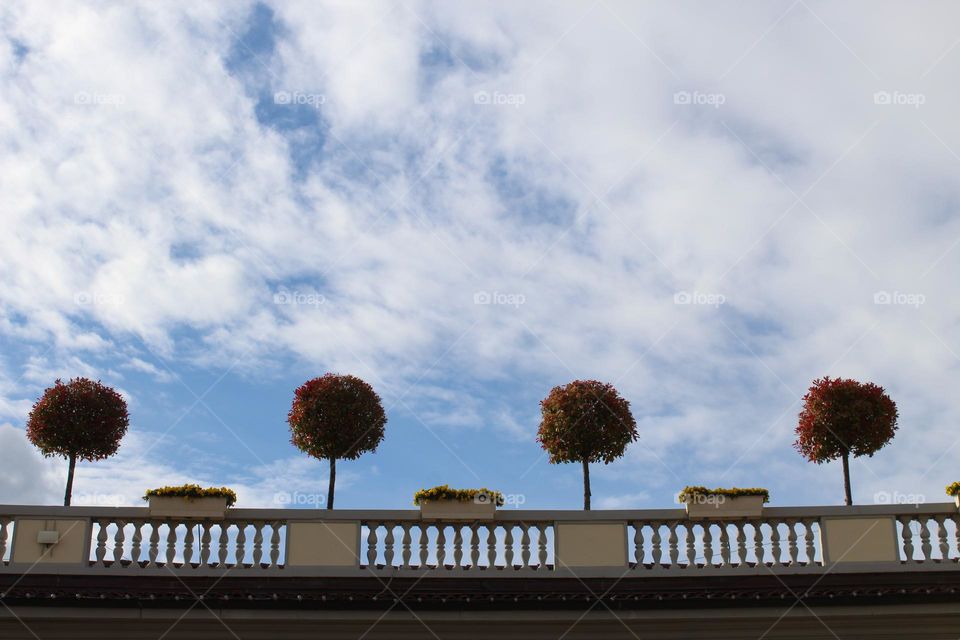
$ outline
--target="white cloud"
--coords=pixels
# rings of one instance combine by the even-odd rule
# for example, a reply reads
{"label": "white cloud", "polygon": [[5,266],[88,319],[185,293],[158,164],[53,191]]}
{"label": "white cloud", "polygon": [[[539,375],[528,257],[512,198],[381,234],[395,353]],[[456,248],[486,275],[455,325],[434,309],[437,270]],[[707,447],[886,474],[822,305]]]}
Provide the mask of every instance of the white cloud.
{"label": "white cloud", "polygon": [[[407,401],[429,418],[475,426],[498,420],[510,432],[522,431],[497,404],[489,390],[468,401],[458,389],[510,381],[519,402],[575,376],[613,379],[631,400],[652,451],[683,469],[694,441],[692,465],[720,472],[743,453],[745,466],[789,459],[789,430],[795,411],[764,435],[814,377],[827,373],[875,379],[900,401],[903,426],[894,449],[875,460],[887,477],[955,441],[958,308],[952,278],[960,258],[956,171],[960,146],[955,38],[956,6],[941,4],[922,14],[903,7],[875,13],[868,4],[778,3],[743,12],[678,3],[653,9],[633,3],[484,6],[288,4],[274,6],[281,29],[275,55],[254,62],[265,86],[249,87],[223,65],[248,15],[249,5],[63,6],[56,13],[29,3],[6,6],[0,25],[30,50],[18,61],[7,44],[0,58],[0,162],[5,194],[0,241],[0,330],[9,340],[58,345],[48,360],[24,359],[30,389],[4,389],[4,411],[20,411],[33,388],[58,371],[102,367],[87,356],[133,336],[166,359],[258,371],[289,355],[314,367],[357,372],[374,380],[388,402],[414,385]],[[311,172],[299,183],[289,152],[297,137],[258,122],[256,90],[318,91],[326,135]],[[280,283],[323,293],[323,305],[285,306],[272,302]],[[896,480],[934,490],[952,473],[944,462]],[[873,304],[877,290],[924,294],[920,308]],[[673,304],[677,291],[724,294],[725,308]],[[923,94],[922,107],[876,104],[877,91]],[[520,306],[474,304],[478,290],[524,295]],[[675,92],[723,95],[722,106],[676,104]],[[523,104],[475,104],[477,91],[523,97]],[[178,332],[186,328],[200,336],[186,344]]]}
{"label": "white cloud", "polygon": [[[152,439],[131,431],[123,442],[116,456],[102,461],[77,463],[72,503],[76,505],[97,506],[143,506],[142,495],[150,488],[191,483],[207,486],[228,486],[238,493],[238,506],[246,508],[269,507],[303,507],[322,508],[325,503],[327,487],[327,467],[302,455],[256,465],[246,472],[216,472],[202,464],[203,460],[182,460],[175,464],[161,462],[151,453]],[[0,504],[62,504],[68,463],[62,458],[45,458],[29,443],[23,430],[4,423],[0,427]],[[339,471],[336,485],[341,494],[355,484],[358,476],[348,469]]]}
{"label": "white cloud", "polygon": [[[63,503],[63,480],[57,470],[57,466],[52,459],[44,459],[27,440],[23,431],[7,423],[0,425],[0,503],[7,504],[15,503],[28,504]],[[65,479],[66,473],[65,468],[62,475]]]}

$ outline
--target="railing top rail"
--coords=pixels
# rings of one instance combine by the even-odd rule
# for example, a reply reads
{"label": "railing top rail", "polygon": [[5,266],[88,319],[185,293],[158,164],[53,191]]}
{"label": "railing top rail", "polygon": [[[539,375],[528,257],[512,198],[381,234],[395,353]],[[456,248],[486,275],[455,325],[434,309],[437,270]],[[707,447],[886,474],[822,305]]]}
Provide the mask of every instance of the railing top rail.
{"label": "railing top rail", "polygon": [[[330,511],[322,509],[257,509],[235,508],[227,512],[226,520],[299,521],[303,520],[413,522],[420,521],[420,512],[416,509],[389,510],[369,509],[338,509]],[[941,503],[837,506],[765,507],[761,519],[807,518],[850,516],[952,515],[957,513],[957,505],[951,501]],[[496,511],[495,522],[594,521],[635,521],[686,520],[685,509],[610,510],[518,510],[506,508]],[[140,507],[12,505],[0,505],[0,517],[114,518],[151,519],[148,507]]]}

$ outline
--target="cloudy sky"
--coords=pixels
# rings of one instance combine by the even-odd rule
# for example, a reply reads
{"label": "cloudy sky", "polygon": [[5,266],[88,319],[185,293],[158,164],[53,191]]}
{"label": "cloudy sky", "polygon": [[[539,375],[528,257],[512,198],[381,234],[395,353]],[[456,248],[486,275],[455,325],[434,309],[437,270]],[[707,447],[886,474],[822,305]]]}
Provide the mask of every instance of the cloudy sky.
{"label": "cloudy sky", "polygon": [[545,3],[373,2],[3,2],[0,26],[0,502],[58,503],[66,463],[41,458],[24,438],[24,421],[32,403],[57,377],[92,376],[120,389],[131,407],[131,428],[116,458],[78,468],[77,501],[135,504],[145,488],[188,481],[234,486],[243,505],[309,504],[325,492],[327,467],[292,448],[285,419],[295,386],[327,371],[358,374],[380,392],[390,420],[379,452],[339,466],[338,506],[405,508],[417,488],[439,484],[495,487],[535,508],[578,508],[580,468],[550,465],[535,441],[540,399],[554,386],[581,377],[613,382],[630,401],[642,436],[618,463],[594,468],[595,507],[666,507],[685,484],[768,486],[776,506],[842,502],[840,464],[809,465],[791,448],[800,399],[813,378],[828,374],[883,384],[900,406],[900,432],[885,451],[852,464],[855,501],[944,500],[943,485],[959,479],[960,341],[956,279],[960,265],[960,7],[951,2],[595,2]]}

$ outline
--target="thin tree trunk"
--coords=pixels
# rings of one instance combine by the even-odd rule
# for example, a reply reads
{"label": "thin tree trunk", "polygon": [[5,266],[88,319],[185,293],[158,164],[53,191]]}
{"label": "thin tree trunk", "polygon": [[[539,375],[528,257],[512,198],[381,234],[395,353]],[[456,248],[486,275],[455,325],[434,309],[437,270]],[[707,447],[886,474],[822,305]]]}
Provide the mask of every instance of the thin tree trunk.
{"label": "thin tree trunk", "polygon": [[67,481],[65,490],[64,501],[64,506],[71,506],[72,491],[74,479],[76,463],[76,456],[74,455],[69,456]]}
{"label": "thin tree trunk", "polygon": [[333,509],[334,505],[334,494],[336,475],[336,458],[330,458],[330,471],[328,487],[327,506],[325,507],[329,510]]}
{"label": "thin tree trunk", "polygon": [[582,460],[584,483],[584,510],[591,510],[591,495],[589,471],[589,466],[587,460]]}
{"label": "thin tree trunk", "polygon": [[849,506],[853,504],[852,499],[849,465],[849,452],[844,452],[842,459],[844,479],[845,499],[845,503]]}

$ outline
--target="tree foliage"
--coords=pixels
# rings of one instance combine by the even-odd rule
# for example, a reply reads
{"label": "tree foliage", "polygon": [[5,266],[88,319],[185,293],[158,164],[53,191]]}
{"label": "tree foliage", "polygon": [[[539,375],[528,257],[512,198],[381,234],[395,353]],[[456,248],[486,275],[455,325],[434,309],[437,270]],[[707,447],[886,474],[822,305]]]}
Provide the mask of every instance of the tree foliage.
{"label": "tree foliage", "polygon": [[288,418],[292,436],[292,443],[307,454],[320,459],[355,459],[366,452],[375,450],[384,437],[386,418],[380,398],[369,384],[354,376],[329,373],[308,381],[295,391],[295,396]]}
{"label": "tree foliage", "polygon": [[880,386],[872,383],[863,383],[850,379],[824,377],[814,381],[804,398],[796,433],[795,447],[806,459],[819,464],[851,455],[857,457],[864,455],[871,456],[891,440],[897,429],[898,411],[895,403]]}
{"label": "tree foliage", "polygon": [[636,424],[629,407],[629,402],[622,397],[612,385],[593,380],[576,380],[566,385],[553,388],[547,397],[541,401],[542,418],[537,439],[547,452],[551,463],[582,462],[602,462],[609,463],[623,455],[627,445],[638,438]]}
{"label": "tree foliage", "polygon": [[115,390],[99,382],[80,377],[65,383],[58,379],[53,386],[45,390],[30,412],[27,424],[27,437],[46,457],[60,456],[70,459],[92,461],[106,458],[116,453],[129,425],[129,418],[126,403]]}
{"label": "tree foliage", "polygon": [[365,452],[374,451],[384,437],[384,430],[387,419],[379,397],[370,385],[355,376],[328,373],[305,383],[295,391],[295,396],[288,418],[292,436],[292,443],[307,454],[319,459],[327,459],[330,463],[330,473],[328,485],[327,509],[332,509],[334,504],[337,459],[356,459]]}

